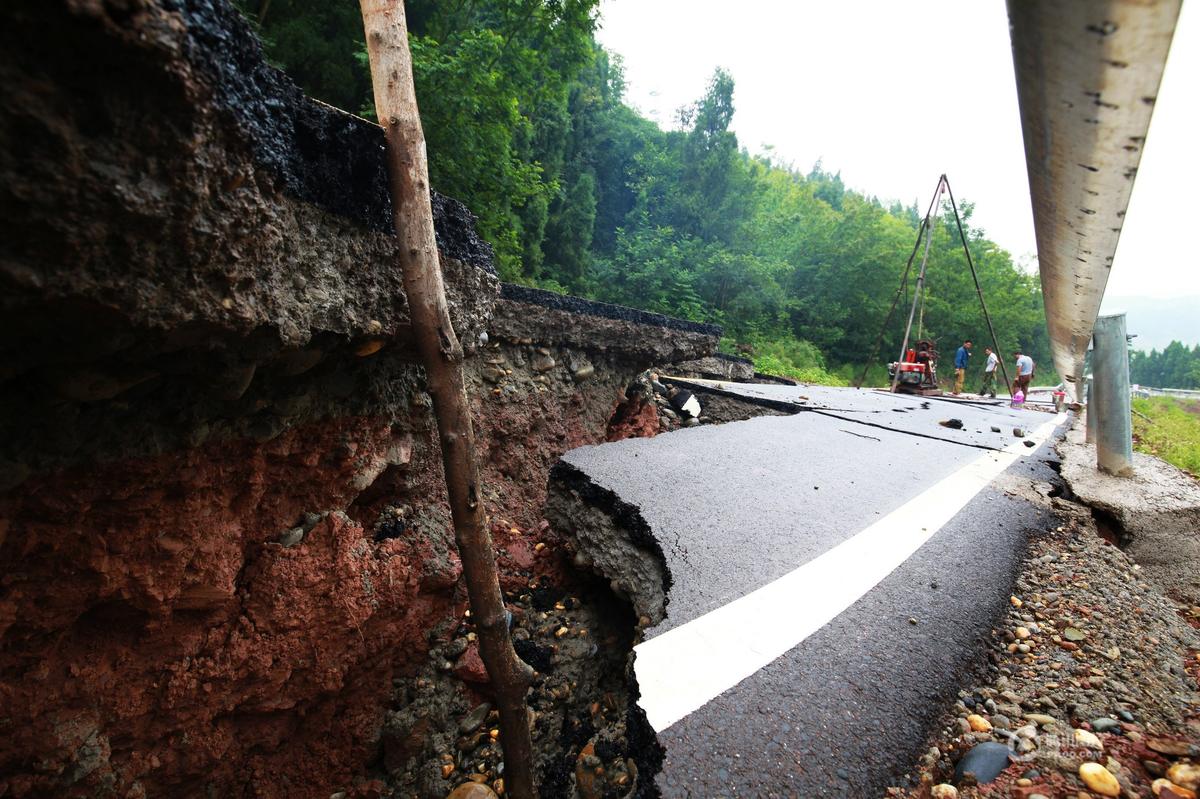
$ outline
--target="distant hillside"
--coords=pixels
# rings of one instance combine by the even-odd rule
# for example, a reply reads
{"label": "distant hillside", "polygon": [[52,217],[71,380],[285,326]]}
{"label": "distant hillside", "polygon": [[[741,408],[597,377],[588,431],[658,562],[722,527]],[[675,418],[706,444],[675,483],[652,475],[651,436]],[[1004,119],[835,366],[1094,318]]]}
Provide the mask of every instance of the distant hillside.
{"label": "distant hillside", "polygon": [[1173,340],[1177,340],[1190,347],[1200,343],[1200,296],[1193,295],[1165,299],[1148,297],[1126,296],[1105,297],[1102,309],[1103,313],[1123,311],[1127,312],[1127,331],[1138,336],[1133,341],[1133,347],[1140,350],[1163,349]]}

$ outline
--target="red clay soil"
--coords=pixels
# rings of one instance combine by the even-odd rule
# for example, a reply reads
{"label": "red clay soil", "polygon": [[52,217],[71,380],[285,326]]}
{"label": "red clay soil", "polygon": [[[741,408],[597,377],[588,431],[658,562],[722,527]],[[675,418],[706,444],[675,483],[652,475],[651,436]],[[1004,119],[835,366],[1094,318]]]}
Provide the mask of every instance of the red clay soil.
{"label": "red clay soil", "polygon": [[[426,660],[429,630],[463,610],[459,563],[442,501],[441,472],[431,428],[399,432],[388,418],[343,417],[291,429],[264,444],[245,438],[152,457],[118,460],[31,478],[0,501],[0,614],[0,796],[185,796],[327,797],[337,789],[368,797],[378,787],[361,779],[373,759],[394,679]],[[559,572],[553,533],[540,520],[549,466],[567,449],[604,440],[605,427],[623,387],[615,375],[565,391],[536,392],[511,398],[487,395],[476,415],[485,485],[505,585],[523,586],[532,575]],[[435,531],[374,541],[379,510],[400,499],[433,518]],[[277,540],[307,513],[329,512],[296,544],[287,548]]]}
{"label": "red clay soil", "polygon": [[388,422],[347,417],[321,426],[294,429],[269,442],[238,441],[31,479],[0,506],[10,534],[4,560],[17,566],[0,578],[0,713],[7,742],[0,750],[0,775],[0,793],[12,796],[91,795],[110,785],[118,795],[201,795],[208,786],[247,786],[247,796],[316,796],[309,786],[346,782],[365,763],[394,668],[423,656],[429,618],[449,614],[459,569],[457,557],[433,558],[426,540],[372,542],[359,525],[340,513],[327,515],[297,546],[285,547],[274,540],[305,512],[346,506],[366,473],[389,457],[396,462],[412,451],[410,438],[397,441]]}
{"label": "red clay soil", "polygon": [[613,415],[607,434],[606,440],[610,442],[637,437],[652,437],[658,433],[660,426],[658,410],[654,402],[646,402],[636,396],[620,404]]}

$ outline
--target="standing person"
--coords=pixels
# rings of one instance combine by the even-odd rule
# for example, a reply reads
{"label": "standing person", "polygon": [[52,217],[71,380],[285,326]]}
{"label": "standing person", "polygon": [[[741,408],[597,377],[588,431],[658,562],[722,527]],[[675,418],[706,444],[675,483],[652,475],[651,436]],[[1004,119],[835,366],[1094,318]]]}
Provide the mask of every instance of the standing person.
{"label": "standing person", "polygon": [[972,346],[972,341],[967,338],[956,352],[954,361],[955,373],[954,395],[959,395],[962,391],[965,379],[965,375],[968,364]]}
{"label": "standing person", "polygon": [[922,387],[927,384],[931,386],[936,386],[933,366],[935,362],[934,352],[929,341],[923,340],[917,342],[917,350],[915,356],[915,362],[921,365],[923,368]]}
{"label": "standing person", "polygon": [[1027,355],[1024,355],[1019,349],[1013,352],[1016,359],[1016,371],[1017,375],[1014,384],[1014,391],[1020,389],[1023,394],[1027,394],[1029,385],[1033,377],[1035,365],[1033,359]]}
{"label": "standing person", "polygon": [[982,386],[979,392],[980,396],[988,396],[995,399],[996,381],[996,377],[995,373],[999,363],[999,359],[995,352],[989,347],[985,347],[985,351],[987,358],[984,370]]}

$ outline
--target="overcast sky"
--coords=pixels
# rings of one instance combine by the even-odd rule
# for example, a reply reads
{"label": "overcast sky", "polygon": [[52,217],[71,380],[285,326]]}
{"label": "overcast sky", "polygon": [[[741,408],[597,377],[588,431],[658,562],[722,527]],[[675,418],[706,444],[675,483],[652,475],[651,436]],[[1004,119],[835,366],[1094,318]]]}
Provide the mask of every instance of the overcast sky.
{"label": "overcast sky", "polygon": [[[887,201],[896,199],[925,208],[941,172],[947,173],[956,196],[976,203],[974,222],[1022,262],[1031,263],[1036,250],[1004,3],[957,0],[809,2],[770,0],[602,0],[600,42],[624,58],[630,103],[665,127],[675,126],[675,110],[701,97],[716,67],[729,69],[736,82],[734,126],[742,146],[757,154],[770,146],[774,157],[807,171],[819,158],[828,171],[840,172],[847,186]],[[1185,2],[1108,287],[1108,294],[1168,297],[1200,293],[1200,258],[1194,245],[1197,214],[1193,195],[1200,183],[1199,21]]]}

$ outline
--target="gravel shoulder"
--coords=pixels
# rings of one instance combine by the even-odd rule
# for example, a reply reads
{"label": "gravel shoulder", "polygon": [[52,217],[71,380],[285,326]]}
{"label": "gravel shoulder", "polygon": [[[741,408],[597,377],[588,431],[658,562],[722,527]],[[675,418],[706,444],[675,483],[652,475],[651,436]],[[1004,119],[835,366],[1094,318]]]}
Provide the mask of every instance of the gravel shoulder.
{"label": "gravel shoulder", "polygon": [[[1097,485],[1088,467],[1095,458],[1074,430],[1059,444],[1064,482],[1053,486],[1013,486],[1008,489],[1049,506],[1059,522],[1031,537],[1003,625],[994,630],[987,654],[989,667],[982,681],[961,687],[958,701],[943,715],[929,748],[904,785],[888,789],[891,797],[1013,796],[1025,799],[1090,796],[1187,797],[1200,786],[1200,613],[1189,580],[1200,571],[1200,559],[1195,555],[1198,517],[1185,509],[1200,507],[1200,485],[1179,473],[1163,474],[1161,462],[1137,462],[1143,477],[1120,486]],[[1173,524],[1157,526],[1143,516],[1169,512]],[[1138,563],[1138,551],[1149,552],[1152,565]],[[1106,501],[1094,507],[1097,493]]]}

